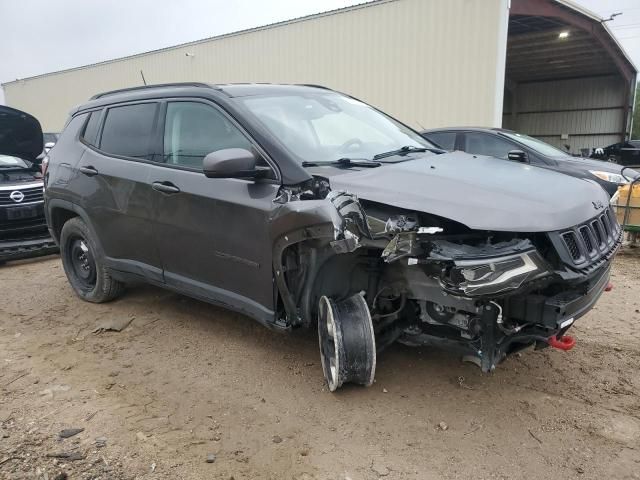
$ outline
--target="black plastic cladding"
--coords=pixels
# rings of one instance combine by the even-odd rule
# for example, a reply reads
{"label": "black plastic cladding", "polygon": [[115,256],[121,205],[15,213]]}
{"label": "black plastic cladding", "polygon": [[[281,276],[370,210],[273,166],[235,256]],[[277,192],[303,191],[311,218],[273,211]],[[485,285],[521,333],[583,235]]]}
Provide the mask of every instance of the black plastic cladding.
{"label": "black plastic cladding", "polygon": [[578,269],[589,268],[600,263],[604,259],[609,258],[620,242],[621,229],[610,206],[605,211],[594,218],[584,223],[567,230],[549,233],[550,238],[563,262]]}

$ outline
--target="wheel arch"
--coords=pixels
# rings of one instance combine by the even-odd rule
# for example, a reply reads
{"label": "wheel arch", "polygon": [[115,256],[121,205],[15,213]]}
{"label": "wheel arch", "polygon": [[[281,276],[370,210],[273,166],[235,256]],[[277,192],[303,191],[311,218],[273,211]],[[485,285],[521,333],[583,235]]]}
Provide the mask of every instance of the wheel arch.
{"label": "wheel arch", "polygon": [[59,244],[61,232],[64,224],[72,218],[79,217],[84,221],[92,236],[95,244],[100,255],[105,255],[98,237],[88,214],[83,208],[71,202],[60,199],[51,199],[47,201],[47,206],[49,229],[55,241]]}
{"label": "wheel arch", "polygon": [[[312,322],[314,307],[314,285],[321,273],[333,263],[331,260],[347,256],[358,248],[358,237],[352,234],[345,238],[345,231],[354,225],[357,220],[366,225],[365,215],[356,197],[344,192],[335,192],[320,200],[294,200],[281,205],[271,219],[270,232],[273,243],[274,304],[278,310],[281,303],[286,316],[288,326],[309,326]],[[298,259],[306,270],[300,284],[296,285],[295,290],[288,280],[285,254],[294,247],[298,249]],[[358,235],[369,235],[368,225],[365,232],[359,231]]]}

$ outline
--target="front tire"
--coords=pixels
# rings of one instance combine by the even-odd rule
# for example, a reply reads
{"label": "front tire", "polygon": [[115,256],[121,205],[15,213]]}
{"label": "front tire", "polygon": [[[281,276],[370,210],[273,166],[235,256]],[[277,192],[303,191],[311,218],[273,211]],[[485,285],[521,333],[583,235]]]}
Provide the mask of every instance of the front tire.
{"label": "front tire", "polygon": [[121,295],[124,289],[124,284],[112,278],[101,259],[97,254],[96,243],[84,221],[78,216],[67,221],[63,226],[60,238],[60,247],[63,266],[70,284],[77,295],[83,300],[94,303],[103,303],[114,299]]}
{"label": "front tire", "polygon": [[375,335],[369,310],[365,300],[359,293],[337,303],[325,296],[321,297],[318,310],[318,329],[321,359],[324,375],[330,391],[334,392],[345,383],[354,383],[369,386],[374,382],[376,363],[376,352]]}

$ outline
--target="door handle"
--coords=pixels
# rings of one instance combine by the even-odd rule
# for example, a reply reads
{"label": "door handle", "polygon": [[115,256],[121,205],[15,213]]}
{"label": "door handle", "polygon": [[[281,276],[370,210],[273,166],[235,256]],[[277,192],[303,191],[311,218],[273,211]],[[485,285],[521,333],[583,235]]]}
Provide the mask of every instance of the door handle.
{"label": "door handle", "polygon": [[179,193],[180,189],[176,186],[170,182],[167,181],[163,182],[152,182],[152,186],[153,189],[162,193],[171,194]]}
{"label": "door handle", "polygon": [[84,166],[86,167],[81,167],[80,166],[79,171],[84,174],[91,177],[97,175],[98,175],[99,172],[92,166]]}

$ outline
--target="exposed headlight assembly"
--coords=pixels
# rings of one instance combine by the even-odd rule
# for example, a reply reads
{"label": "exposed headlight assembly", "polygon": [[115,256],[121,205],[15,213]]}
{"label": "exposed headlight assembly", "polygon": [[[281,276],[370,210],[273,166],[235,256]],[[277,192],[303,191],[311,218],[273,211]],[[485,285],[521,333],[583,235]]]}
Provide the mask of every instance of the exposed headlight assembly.
{"label": "exposed headlight assembly", "polygon": [[499,294],[511,290],[518,289],[524,282],[543,276],[549,272],[545,262],[535,249],[524,253],[493,258],[455,260],[453,268],[449,269],[443,281],[448,289],[453,289],[469,296],[479,296]]}
{"label": "exposed headlight assembly", "polygon": [[619,184],[628,184],[629,180],[623,176],[624,175],[609,172],[594,170],[589,170],[590,173],[599,178],[608,182]]}

